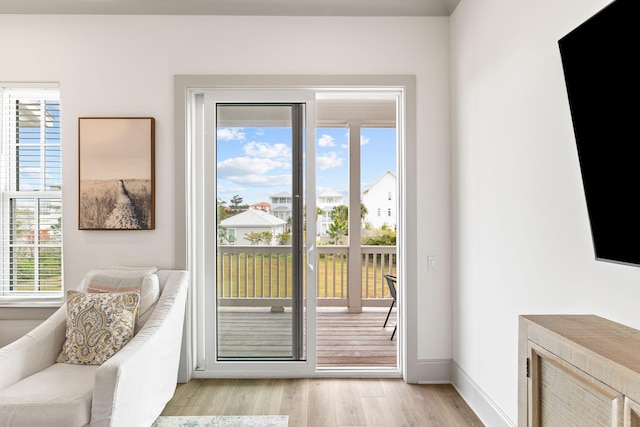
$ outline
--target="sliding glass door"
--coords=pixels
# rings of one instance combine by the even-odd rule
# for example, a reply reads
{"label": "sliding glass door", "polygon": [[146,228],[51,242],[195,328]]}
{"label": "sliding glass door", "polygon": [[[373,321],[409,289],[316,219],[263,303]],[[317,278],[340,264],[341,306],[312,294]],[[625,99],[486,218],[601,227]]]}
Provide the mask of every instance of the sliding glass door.
{"label": "sliding glass door", "polygon": [[[201,163],[203,174],[203,227],[208,235],[203,238],[203,276],[206,281],[201,314],[205,325],[201,332],[205,345],[201,361],[202,369],[227,373],[237,372],[244,373],[254,371],[311,372],[315,371],[315,334],[307,331],[315,331],[315,290],[314,259],[315,216],[309,221],[305,220],[307,211],[315,214],[314,150],[313,125],[313,99],[308,99],[307,93],[251,92],[237,91],[232,93],[213,91],[204,95],[203,121],[204,139]],[[305,239],[308,234],[311,244],[307,245]]]}

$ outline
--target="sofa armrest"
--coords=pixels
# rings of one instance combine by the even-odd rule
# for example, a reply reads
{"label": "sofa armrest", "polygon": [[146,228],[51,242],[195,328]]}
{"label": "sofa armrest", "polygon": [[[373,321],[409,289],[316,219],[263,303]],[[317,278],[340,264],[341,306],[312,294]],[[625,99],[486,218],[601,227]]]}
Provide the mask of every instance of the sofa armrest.
{"label": "sofa armrest", "polygon": [[66,331],[66,303],[48,318],[26,335],[0,349],[0,389],[4,388],[21,380],[53,364],[61,351],[64,343]]}
{"label": "sofa armrest", "polygon": [[151,316],[145,325],[128,344],[100,367],[96,372],[90,426],[150,426],[172,397],[176,388],[188,283],[188,272],[175,270],[170,274],[161,295]]}

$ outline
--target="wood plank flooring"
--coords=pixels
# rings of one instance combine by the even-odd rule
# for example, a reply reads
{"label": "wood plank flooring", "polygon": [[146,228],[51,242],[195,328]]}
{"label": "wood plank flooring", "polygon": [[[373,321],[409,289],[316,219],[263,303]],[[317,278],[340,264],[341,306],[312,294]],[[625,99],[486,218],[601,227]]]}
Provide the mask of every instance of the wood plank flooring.
{"label": "wood plank flooring", "polygon": [[467,427],[484,426],[451,385],[411,385],[397,379],[195,379],[186,384],[179,384],[173,398],[164,409],[163,415],[289,415],[289,427]]}
{"label": "wood plank flooring", "polygon": [[366,366],[377,367],[395,367],[397,359],[397,335],[391,340],[393,329],[396,324],[396,311],[393,311],[385,329],[383,326],[388,309],[369,310],[356,314],[351,314],[346,312],[324,311],[319,311],[317,318],[317,362],[320,367],[362,367]]}
{"label": "wood plank flooring", "polygon": [[[395,367],[397,362],[397,337],[390,339],[396,322],[396,311],[393,311],[385,329],[383,326],[388,310],[383,309],[367,309],[361,313],[351,314],[344,310],[330,309],[319,309],[317,316],[317,362],[319,367]],[[219,312],[219,355],[224,358],[242,357],[250,355],[257,357],[286,357],[291,355],[291,312],[272,313],[267,309],[244,310],[226,309]]]}

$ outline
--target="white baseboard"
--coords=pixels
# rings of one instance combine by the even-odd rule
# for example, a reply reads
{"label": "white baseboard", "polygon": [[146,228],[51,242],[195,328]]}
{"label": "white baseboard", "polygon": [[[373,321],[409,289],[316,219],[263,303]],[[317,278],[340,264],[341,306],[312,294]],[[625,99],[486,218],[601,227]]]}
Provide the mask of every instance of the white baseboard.
{"label": "white baseboard", "polygon": [[510,420],[504,413],[455,361],[451,361],[451,383],[462,397],[481,420],[487,427],[516,427],[516,423]]}
{"label": "white baseboard", "polygon": [[432,359],[428,360],[418,360],[418,384],[449,384],[452,382],[451,377],[451,369],[452,359]]}

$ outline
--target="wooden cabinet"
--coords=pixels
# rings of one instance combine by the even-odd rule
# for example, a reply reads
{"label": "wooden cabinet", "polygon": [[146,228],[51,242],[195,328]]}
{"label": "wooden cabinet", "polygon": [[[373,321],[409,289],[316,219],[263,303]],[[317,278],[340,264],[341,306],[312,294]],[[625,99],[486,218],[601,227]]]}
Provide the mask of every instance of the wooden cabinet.
{"label": "wooden cabinet", "polygon": [[594,315],[528,315],[519,317],[519,328],[518,425],[536,427],[567,427],[640,426],[640,331]]}

